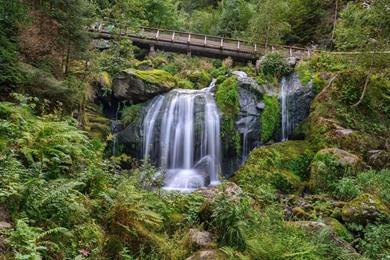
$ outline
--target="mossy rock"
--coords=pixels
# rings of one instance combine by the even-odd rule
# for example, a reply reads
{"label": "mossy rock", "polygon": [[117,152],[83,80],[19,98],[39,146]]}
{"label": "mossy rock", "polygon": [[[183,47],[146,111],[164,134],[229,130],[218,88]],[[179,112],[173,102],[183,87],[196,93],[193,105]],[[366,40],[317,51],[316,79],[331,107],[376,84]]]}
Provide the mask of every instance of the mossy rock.
{"label": "mossy rock", "polygon": [[316,192],[323,191],[329,191],[333,190],[334,184],[340,179],[344,177],[356,175],[357,171],[362,168],[362,160],[357,156],[346,151],[336,148],[327,148],[320,151],[316,154],[312,163],[311,162],[310,177],[309,186],[311,190]]}
{"label": "mossy rock", "polygon": [[349,242],[350,242],[353,240],[353,236],[348,230],[345,226],[336,219],[334,218],[328,217],[324,219],[325,224],[329,226],[338,236]]}
{"label": "mossy rock", "polygon": [[303,186],[300,176],[305,176],[304,172],[308,167],[311,160],[306,158],[313,156],[308,143],[304,141],[289,141],[285,142],[263,147],[257,148],[252,151],[244,165],[240,168],[232,179],[245,190],[256,192],[256,187],[260,187],[264,184],[271,184],[276,188],[283,192],[289,192],[301,190]]}
{"label": "mossy rock", "polygon": [[372,194],[364,193],[353,200],[349,202],[343,207],[342,212],[342,217],[343,221],[349,223],[353,223],[365,225],[377,221],[389,220],[390,216],[390,209],[386,207],[386,206],[380,199],[380,198]]}
{"label": "mossy rock", "polygon": [[177,86],[177,79],[169,73],[165,71],[161,70],[148,70],[146,71],[129,69],[118,74],[114,78],[112,87],[115,98],[127,101],[132,104],[137,103],[144,102],[158,95],[169,91]]}
{"label": "mossy rock", "polygon": [[169,88],[175,88],[177,83],[174,77],[169,73],[163,70],[159,70],[155,69],[156,70],[146,70],[148,71],[142,70],[134,70],[134,75],[138,76],[138,77],[146,82],[162,86]]}
{"label": "mossy rock", "polygon": [[105,141],[107,136],[110,134],[111,130],[111,121],[103,115],[103,114],[100,110],[96,105],[90,105],[86,107],[85,116],[84,114],[85,119],[85,123],[84,128],[87,132],[90,137]]}

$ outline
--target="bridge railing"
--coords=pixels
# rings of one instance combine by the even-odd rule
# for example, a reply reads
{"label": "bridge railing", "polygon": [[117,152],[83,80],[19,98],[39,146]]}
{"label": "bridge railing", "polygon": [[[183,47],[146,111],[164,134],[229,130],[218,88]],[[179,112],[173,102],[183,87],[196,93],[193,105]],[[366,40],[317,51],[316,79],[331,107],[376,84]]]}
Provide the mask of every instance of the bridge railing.
{"label": "bridge railing", "polygon": [[293,46],[289,46],[273,44],[266,46],[264,44],[256,43],[252,43],[247,41],[216,36],[207,35],[196,33],[179,31],[164,29],[145,27],[141,27],[137,30],[123,29],[118,31],[111,23],[106,23],[102,22],[90,29],[91,31],[112,34],[118,34],[124,36],[130,36],[149,39],[152,40],[161,41],[207,47],[208,48],[220,49],[232,51],[248,53],[254,56],[260,56],[270,52],[278,52],[285,57],[292,56],[302,57],[309,56],[314,50]]}

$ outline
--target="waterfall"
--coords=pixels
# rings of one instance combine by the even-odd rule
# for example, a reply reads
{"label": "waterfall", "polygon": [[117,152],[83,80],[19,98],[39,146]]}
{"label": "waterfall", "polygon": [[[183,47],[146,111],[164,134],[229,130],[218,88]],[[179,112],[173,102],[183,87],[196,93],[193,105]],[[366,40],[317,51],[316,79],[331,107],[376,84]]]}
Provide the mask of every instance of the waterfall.
{"label": "waterfall", "polygon": [[218,183],[218,172],[220,169],[220,155],[221,151],[220,132],[220,124],[218,110],[214,98],[212,94],[212,90],[215,86],[217,80],[213,80],[209,87],[201,90],[191,90],[175,89],[165,95],[159,96],[153,100],[145,117],[143,123],[144,153],[144,158],[149,159],[157,165],[165,174],[165,189],[172,190],[190,191],[196,188],[204,186],[208,184],[213,185]]}
{"label": "waterfall", "polygon": [[288,95],[288,91],[289,87],[286,78],[283,78],[281,82],[281,90],[280,94],[281,104],[281,110],[282,118],[281,127],[282,137],[282,141],[287,141],[288,139],[289,131],[290,127],[289,123],[289,117],[287,103]]}
{"label": "waterfall", "polygon": [[311,82],[306,86],[302,86],[301,82],[296,74],[293,74],[287,77],[283,77],[281,81],[280,99],[281,107],[281,140],[286,141],[293,131],[308,115],[308,109],[310,106],[310,102],[312,98]]}

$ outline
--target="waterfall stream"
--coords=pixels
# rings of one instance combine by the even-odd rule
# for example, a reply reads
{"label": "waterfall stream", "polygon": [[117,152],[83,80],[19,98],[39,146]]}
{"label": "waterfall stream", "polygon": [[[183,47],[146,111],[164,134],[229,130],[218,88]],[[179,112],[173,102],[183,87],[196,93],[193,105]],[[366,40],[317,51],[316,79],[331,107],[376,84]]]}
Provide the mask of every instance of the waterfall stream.
{"label": "waterfall stream", "polygon": [[287,141],[290,129],[290,125],[287,102],[289,86],[287,81],[284,77],[281,82],[281,90],[280,94],[281,104],[281,112],[282,118],[281,127],[282,137],[282,141]]}
{"label": "waterfall stream", "polygon": [[213,80],[209,87],[201,90],[192,90],[176,89],[164,95],[158,96],[153,100],[143,121],[144,159],[149,159],[157,165],[165,174],[165,189],[171,190],[190,191],[197,188],[218,183],[218,172],[220,169],[221,146],[220,137],[220,124],[218,110],[212,92],[217,80]]}

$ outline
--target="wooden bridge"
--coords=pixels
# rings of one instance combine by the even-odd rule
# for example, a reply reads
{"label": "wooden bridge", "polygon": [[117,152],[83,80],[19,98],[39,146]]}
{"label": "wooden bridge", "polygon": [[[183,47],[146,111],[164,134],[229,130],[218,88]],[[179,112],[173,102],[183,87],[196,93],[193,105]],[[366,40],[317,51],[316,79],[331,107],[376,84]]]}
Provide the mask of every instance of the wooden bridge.
{"label": "wooden bridge", "polygon": [[243,40],[226,38],[201,34],[163,29],[150,28],[146,27],[140,27],[138,31],[132,30],[116,31],[112,28],[106,28],[101,24],[96,25],[88,30],[93,33],[95,39],[104,39],[108,40],[120,37],[127,37],[137,46],[141,48],[149,48],[152,54],[157,49],[173,52],[187,53],[189,55],[202,56],[216,58],[223,58],[230,57],[233,59],[241,61],[252,61],[257,60],[261,57],[270,52],[277,52],[286,57],[295,57],[299,59],[311,56],[313,50],[293,46],[275,45],[268,45],[252,43]]}

